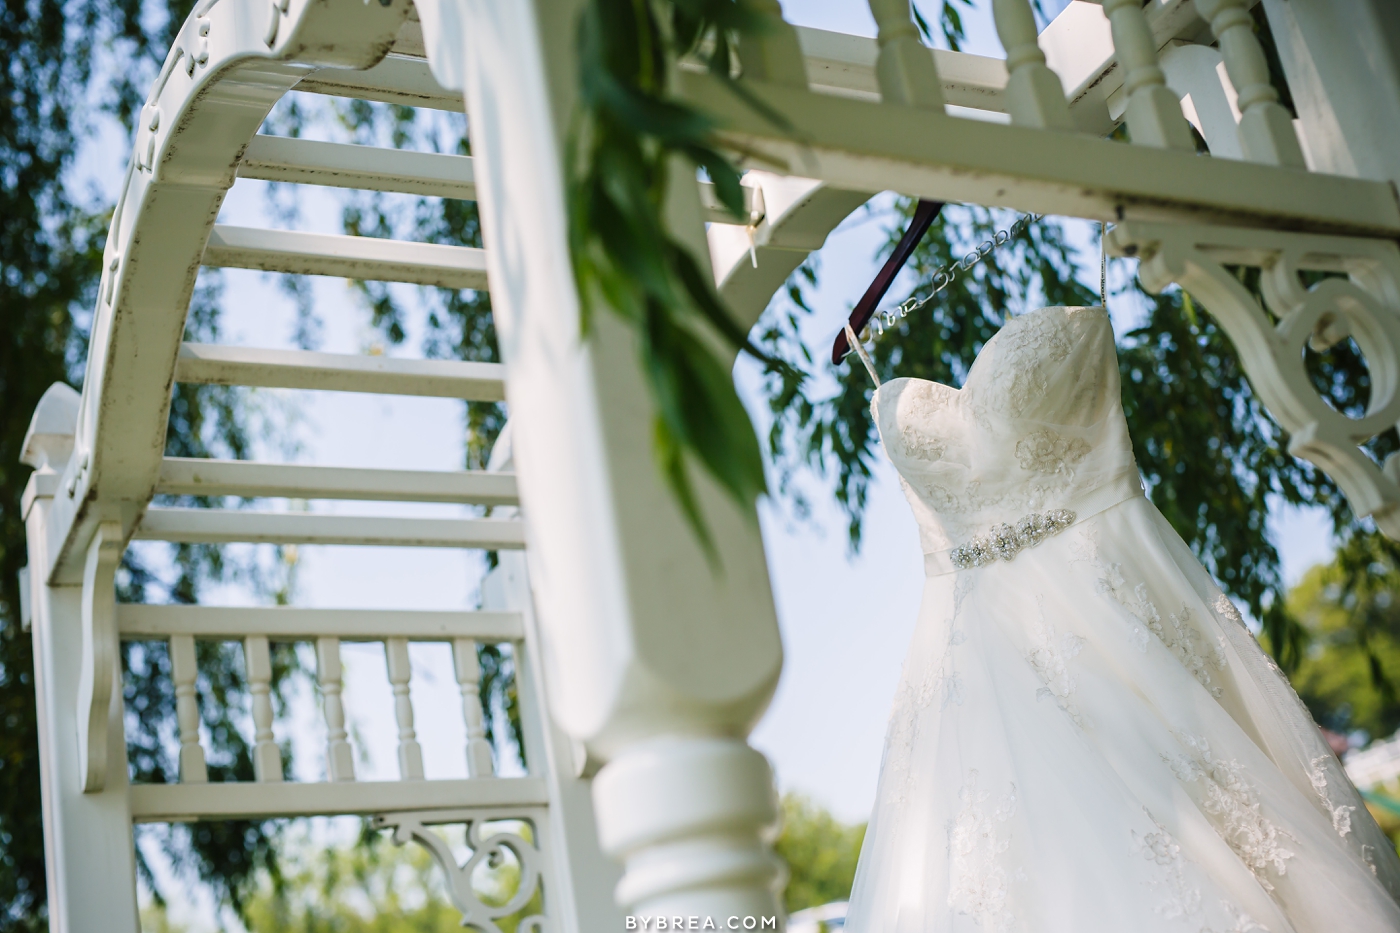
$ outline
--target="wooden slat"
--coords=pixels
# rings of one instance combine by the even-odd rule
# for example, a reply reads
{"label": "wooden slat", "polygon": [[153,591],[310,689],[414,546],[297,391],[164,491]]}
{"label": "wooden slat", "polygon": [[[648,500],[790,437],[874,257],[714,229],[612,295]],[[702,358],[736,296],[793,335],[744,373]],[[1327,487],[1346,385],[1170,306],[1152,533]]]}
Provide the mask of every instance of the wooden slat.
{"label": "wooden slat", "polygon": [[245,178],[473,200],[476,196],[472,158],[465,156],[422,152],[316,141],[259,134],[251,140],[238,167],[238,175]]}
{"label": "wooden slat", "polygon": [[132,538],[193,544],[256,543],[323,545],[427,547],[485,549],[516,549],[524,547],[523,525],[513,520],[412,518],[281,513],[214,509],[148,508]]}
{"label": "wooden slat", "polygon": [[321,275],[376,281],[400,282],[456,289],[484,289],[488,287],[485,252],[475,248],[411,242],[372,237],[323,234],[221,225],[214,225],[201,261],[209,267],[243,268],[282,273]]}
{"label": "wooden slat", "polygon": [[393,501],[438,502],[497,506],[518,504],[515,476],[511,473],[386,470],[188,458],[164,458],[156,494]]}
{"label": "wooden slat", "polygon": [[1231,223],[1240,225],[1368,236],[1400,235],[1400,205],[1389,183],[1313,173],[1108,141],[1085,134],[1049,131],[966,119],[751,82],[748,89],[790,121],[791,129],[778,127],[708,74],[680,73],[682,95],[720,121],[719,136],[746,152],[759,152],[798,173],[849,190],[892,189],[908,195],[940,200],[959,200],[1030,211],[1112,221],[1125,219]]}
{"label": "wooden slat", "polygon": [[515,641],[523,638],[523,622],[518,612],[399,610],[323,609],[292,607],[224,607],[120,603],[117,607],[118,630],[125,640],[160,639],[175,635],[191,635],[197,638],[235,640],[254,635],[264,635],[274,640],[312,640],[326,635],[345,640],[378,640],[389,637],[401,637],[413,640],[436,641],[464,638],[490,642]]}
{"label": "wooden slat", "polygon": [[180,822],[208,819],[262,818],[329,815],[368,815],[387,811],[474,807],[514,807],[547,806],[547,792],[544,780],[536,778],[494,778],[420,781],[281,783],[230,782],[199,784],[133,784],[128,791],[132,817],[135,822]]}
{"label": "wooden slat", "polygon": [[426,60],[391,53],[375,66],[363,71],[335,68],[323,68],[310,74],[295,86],[293,90],[455,112],[464,112],[464,100],[461,92],[443,88],[434,77]]}
{"label": "wooden slat", "polygon": [[443,360],[409,360],[386,357],[185,343],[181,348],[174,377],[177,382],[454,398],[478,401],[505,401],[505,367],[500,364]]}

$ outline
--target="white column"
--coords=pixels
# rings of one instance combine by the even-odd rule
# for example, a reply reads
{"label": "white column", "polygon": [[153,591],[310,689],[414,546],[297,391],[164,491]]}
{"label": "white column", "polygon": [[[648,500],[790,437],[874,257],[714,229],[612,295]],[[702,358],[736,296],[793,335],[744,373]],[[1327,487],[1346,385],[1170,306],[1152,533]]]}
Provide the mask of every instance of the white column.
{"label": "white column", "polygon": [[469,777],[489,777],[493,775],[493,762],[491,745],[486,738],[483,708],[480,697],[480,685],[481,673],[476,640],[459,638],[453,640],[453,651],[455,675],[461,697],[466,734],[466,757]]}
{"label": "white column", "polygon": [[279,782],[283,780],[281,755],[273,733],[273,710],[271,700],[271,688],[272,670],[269,641],[266,636],[248,636],[245,640],[245,662],[252,703],[252,715],[255,729],[253,759],[256,780],[262,782]]}
{"label": "white column", "polygon": [[1038,128],[1073,130],[1074,126],[1059,78],[1050,70],[1038,42],[1036,24],[1029,0],[993,0],[994,19],[999,37],[1007,54],[1008,83],[1006,89],[1006,100],[1009,113],[1014,124]]}
{"label": "white column", "polygon": [[1400,5],[1391,0],[1262,0],[1315,171],[1400,183]]}
{"label": "white column", "polygon": [[[704,476],[696,476],[703,509],[723,561],[723,573],[714,573],[661,477],[653,456],[653,411],[633,335],[604,309],[589,340],[579,340],[579,313],[567,240],[562,144],[572,119],[578,83],[575,47],[579,0],[445,0],[423,17],[431,61],[440,81],[464,81],[497,327],[506,364],[516,463],[551,711],[557,724],[606,763],[593,786],[599,835],[607,851],[627,866],[615,896],[629,913],[710,916],[723,924],[731,915],[776,915],[779,866],[763,839],[776,814],[768,764],[743,741],[776,687],[782,657],[755,510],[738,508]],[[675,174],[673,228],[707,266],[698,193],[690,176]],[[709,809],[695,810],[689,784],[670,780],[682,763],[701,759]],[[732,753],[704,757],[719,744]]]}
{"label": "white column", "polygon": [[1305,169],[1306,165],[1289,113],[1280,105],[1278,92],[1271,86],[1267,63],[1245,0],[1196,0],[1197,13],[1209,22],[1219,45],[1230,80],[1238,95],[1238,106],[1241,112],[1239,127],[1240,142],[1246,159],[1269,164]]}
{"label": "white column", "polygon": [[385,643],[388,675],[394,697],[396,722],[398,730],[398,759],[401,780],[418,780],[424,777],[421,746],[417,740],[414,725],[414,716],[410,696],[411,666],[408,651],[408,641],[404,638],[388,638]]}
{"label": "white column", "polygon": [[[41,791],[49,914],[48,929],[53,933],[140,933],[128,789],[121,691],[114,691],[107,726],[107,758],[114,764],[101,792],[85,793],[80,790],[77,713],[81,659],[74,647],[81,643],[81,587],[49,585],[47,523],[59,476],[71,447],[76,418],[77,392],[58,384],[43,396],[25,446],[24,463],[41,468],[31,476],[22,501],[28,546]],[[40,423],[65,401],[71,403],[71,412],[60,432]],[[68,448],[63,452],[33,449],[36,424],[51,446]]]}
{"label": "white column", "polygon": [[199,741],[199,728],[200,720],[196,693],[197,663],[194,637],[190,635],[173,635],[169,642],[172,677],[175,689],[177,721],[180,744],[179,759],[179,779],[181,783],[204,783],[208,780],[205,756]]}
{"label": "white column", "polygon": [[1126,118],[1131,139],[1134,144],[1163,148],[1194,150],[1195,143],[1177,97],[1165,84],[1165,76],[1158,64],[1156,45],[1139,0],[1103,0],[1102,6],[1110,21],[1113,43],[1120,67],[1125,69],[1124,92],[1128,99]]}
{"label": "white column", "polygon": [[870,10],[878,26],[877,41],[879,49],[876,71],[883,101],[943,112],[945,103],[940,80],[930,49],[923,45],[911,15],[909,0],[869,0]]}
{"label": "white column", "polygon": [[318,683],[323,695],[324,717],[328,731],[327,744],[327,765],[328,779],[332,781],[354,781],[353,751],[347,740],[344,711],[341,695],[343,674],[340,653],[340,640],[333,637],[320,637],[316,643]]}

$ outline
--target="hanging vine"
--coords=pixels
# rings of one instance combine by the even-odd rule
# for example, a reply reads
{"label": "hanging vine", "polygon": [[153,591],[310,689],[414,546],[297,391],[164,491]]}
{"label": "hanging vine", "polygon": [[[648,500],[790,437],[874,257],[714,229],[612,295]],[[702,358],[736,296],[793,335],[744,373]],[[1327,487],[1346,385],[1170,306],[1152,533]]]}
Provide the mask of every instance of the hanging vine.
{"label": "hanging vine", "polygon": [[731,497],[746,507],[767,489],[758,439],[734,388],[729,363],[714,351],[711,333],[765,361],[782,378],[794,384],[798,376],[758,350],[723,305],[708,270],[666,227],[664,205],[672,172],[702,170],[713,184],[718,200],[737,220],[745,217],[739,169],[713,144],[714,121],[670,94],[670,76],[677,60],[691,55],[748,101],[732,78],[739,36],[759,34],[767,23],[748,0],[591,0],[583,10],[578,33],[580,105],[569,143],[569,238],[585,336],[591,332],[600,305],[618,315],[638,336],[643,371],[655,404],[654,451],[663,476],[713,563],[718,557],[697,501],[687,460],[693,457]]}

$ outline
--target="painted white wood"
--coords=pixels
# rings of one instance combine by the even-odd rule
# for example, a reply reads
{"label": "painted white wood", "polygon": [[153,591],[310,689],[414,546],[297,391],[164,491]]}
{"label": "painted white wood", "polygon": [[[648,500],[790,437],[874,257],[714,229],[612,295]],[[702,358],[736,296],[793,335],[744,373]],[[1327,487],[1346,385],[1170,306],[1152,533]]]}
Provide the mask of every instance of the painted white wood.
{"label": "painted white wood", "polygon": [[[1050,67],[1059,77],[1077,126],[1083,131],[1105,136],[1113,130],[1127,104],[1123,91],[1126,69],[1120,65],[1113,45],[1112,28],[1101,3],[1073,0],[1039,34],[1038,40]],[[1196,16],[1191,0],[1153,0],[1142,7],[1154,47],[1160,50],[1173,40],[1197,41],[1203,25]]]}
{"label": "painted white wood", "polygon": [[743,220],[736,220],[720,202],[715,192],[714,184],[702,182],[699,187],[701,201],[707,222],[719,224],[746,226],[756,222],[764,216],[765,210],[761,189],[747,185],[742,188],[744,216]]}
{"label": "painted white wood", "polygon": [[278,9],[278,29],[268,34],[270,6],[258,0],[233,0],[199,7],[176,32],[170,52],[135,124],[134,156],[120,190],[103,256],[103,269],[91,330],[89,363],[73,458],[50,517],[58,530],[48,538],[50,583],[79,583],[89,542],[101,521],[120,521],[127,531],[138,517],[158,474],[170,400],[170,371],[180,342],[198,263],[227,188],[232,184],[239,154],[283,94],[309,72],[326,65],[363,69],[381,59],[410,10],[408,0],[345,7],[325,4],[299,5],[288,14]]}
{"label": "painted white wood", "polygon": [[485,258],[477,248],[392,240],[382,238],[215,225],[201,260],[205,266],[243,268],[274,272],[331,276],[379,281],[401,282],[457,289],[486,289]]}
{"label": "painted white wood", "polygon": [[[567,734],[548,714],[551,688],[544,680],[542,656],[551,650],[536,616],[524,553],[501,553],[499,563],[482,582],[482,606],[520,611],[528,634],[516,650],[516,672],[527,762],[532,774],[542,774],[548,784],[551,803],[548,818],[555,883],[566,909],[562,911],[563,933],[619,929],[625,926],[621,908],[612,895],[622,877],[619,865],[601,853],[592,796],[592,776],[597,770],[585,768],[587,752],[576,754],[582,744]],[[508,423],[493,449],[488,468],[494,470],[512,469],[513,454],[512,429]]]}
{"label": "painted white wood", "polygon": [[1131,141],[1136,145],[1193,151],[1195,144],[1177,98],[1165,84],[1165,75],[1157,63],[1157,43],[1139,0],[1103,0],[1103,9],[1110,22],[1114,47],[1118,61],[1125,70],[1124,89],[1128,99],[1126,118]]}
{"label": "painted white wood", "polygon": [[513,641],[524,637],[521,618],[518,612],[339,609],[318,609],[282,606],[264,607],[229,607],[171,604],[156,605],[119,603],[116,616],[123,640],[158,639],[181,633],[212,640],[236,640],[261,634],[277,641],[313,641],[320,636],[333,635],[349,641],[378,641],[395,635],[414,641],[447,641],[458,638],[471,638],[486,641]]}
{"label": "painted white wood", "polygon": [[1208,21],[1217,40],[1231,82],[1238,93],[1238,105],[1241,112],[1239,131],[1241,146],[1246,158],[1252,161],[1306,170],[1306,162],[1289,114],[1279,103],[1279,95],[1270,82],[1268,66],[1248,9],[1253,4],[1244,0],[1196,0],[1196,11]]}
{"label": "painted white wood", "polygon": [[1060,81],[1046,65],[1046,58],[1038,43],[1036,23],[1029,0],[993,0],[992,4],[996,29],[1007,54],[1006,66],[1009,74],[1006,92],[1007,109],[1014,124],[1048,129],[1071,130],[1074,126]]}
{"label": "painted white wood", "polygon": [[414,717],[410,694],[411,666],[408,650],[408,640],[400,635],[386,639],[385,646],[388,676],[394,698],[395,716],[398,732],[397,754],[401,780],[423,780],[424,774],[421,745],[417,740],[414,725]]}
{"label": "painted white wood", "polygon": [[[139,933],[133,842],[125,768],[114,768],[102,792],[84,793],[80,787],[79,743],[75,740],[81,656],[73,647],[81,643],[82,592],[79,586],[47,586],[48,516],[52,501],[51,495],[28,497],[24,513],[32,576],[32,635],[42,815],[47,889],[48,929],[54,933],[85,933],[92,930]],[[108,710],[107,755],[116,762],[125,756],[122,705],[115,696]],[[69,442],[76,423],[76,409],[70,409]],[[29,450],[26,461],[36,466],[38,458]],[[48,462],[61,469],[63,463]]]}
{"label": "painted white wood", "polygon": [[1205,140],[1212,156],[1217,158],[1244,159],[1244,154],[1240,144],[1233,86],[1229,83],[1220,53],[1209,46],[1173,42],[1162,51],[1159,60],[1170,88],[1181,98],[1184,115],[1197,129]]}
{"label": "painted white wood", "polygon": [[806,69],[802,49],[795,30],[783,18],[779,0],[752,0],[750,9],[763,20],[763,27],[741,37],[738,52],[742,75],[746,77],[805,89],[807,85]]}
{"label": "painted white wood", "polygon": [[[523,0],[517,3],[463,0],[440,4],[441,24],[457,23],[455,61],[437,73],[464,74],[495,318],[506,363],[522,513],[530,524],[530,557],[551,713],[564,730],[608,762],[594,783],[597,827],[606,839],[610,822],[656,828],[646,844],[626,854],[631,875],[651,853],[667,870],[668,884],[641,890],[623,880],[618,897],[627,912],[717,916],[778,913],[772,886],[780,870],[764,843],[767,820],[735,799],[735,808],[718,812],[718,822],[676,828],[668,815],[643,798],[602,800],[596,783],[609,770],[643,754],[650,739],[682,732],[745,735],[772,693],[781,656],[762,547],[751,510],[741,511],[703,477],[698,477],[701,504],[724,560],[724,575],[713,574],[652,460],[652,411],[631,334],[606,311],[596,315],[594,335],[581,342],[575,292],[566,237],[564,181],[560,147],[577,90],[572,23],[580,8],[576,0]],[[702,214],[695,186],[679,180],[670,199],[674,232],[704,260]],[[737,794],[772,798],[772,775],[765,769],[734,768],[727,760],[710,773]],[[722,887],[709,884],[717,855],[701,843],[719,831],[741,859]],[[852,103],[829,95],[811,95],[832,103]]]}
{"label": "painted white wood", "polygon": [[300,512],[266,512],[186,508],[149,508],[132,536],[136,540],[157,540],[191,544],[252,543],[507,549],[524,547],[524,528],[519,522],[490,519],[448,519],[329,515]]}
{"label": "painted white wood", "polygon": [[500,364],[446,360],[413,360],[388,357],[185,343],[181,345],[174,378],[179,382],[456,398],[477,401],[504,401],[504,367]]}
{"label": "painted white wood", "polygon": [[[232,819],[338,815],[369,815],[390,810],[420,810],[453,807],[509,808],[548,805],[546,782],[535,778],[503,778],[489,780],[467,779],[419,781],[278,783],[232,782],[197,785],[165,784],[138,784],[130,787],[131,813],[136,822],[175,822],[199,819]],[[88,929],[110,929],[99,925]]]}
{"label": "painted white wood", "polygon": [[[879,52],[878,41],[870,38],[799,26],[794,28],[803,52],[809,87],[816,92],[878,102],[881,97],[876,71]],[[1001,59],[961,52],[925,48],[924,53],[932,57],[947,104],[980,110],[1005,112],[1004,92],[1007,81],[1005,62]]]}
{"label": "painted white wood", "polygon": [[273,733],[274,715],[271,700],[271,681],[273,673],[271,661],[269,638],[264,634],[253,634],[244,639],[245,664],[252,704],[252,716],[255,731],[252,755],[256,780],[260,782],[278,782],[283,781],[282,758]]}
{"label": "painted white wood", "polygon": [[882,99],[887,104],[900,104],[942,113],[945,103],[936,64],[921,41],[912,17],[909,0],[869,0],[870,9],[877,25],[877,42],[879,49],[876,67],[876,75]]}
{"label": "painted white wood", "polygon": [[732,313],[745,329],[752,327],[787,278],[812,252],[822,246],[831,230],[868,200],[870,194],[833,188],[814,180],[752,170],[745,175],[745,182],[763,192],[764,216],[752,229],[711,224],[707,232],[712,267],[719,290]]}
{"label": "painted white wood", "polygon": [[457,637],[452,643],[455,675],[461,697],[466,737],[465,749],[468,774],[472,777],[491,777],[494,773],[492,750],[486,736],[483,706],[480,697],[480,686],[481,674],[477,640]]}
{"label": "painted white wood", "polygon": [[260,134],[253,137],[238,165],[238,176],[243,178],[473,200],[476,192],[471,157],[464,156],[334,143]]}
{"label": "painted white wood", "polygon": [[76,737],[78,742],[81,787],[87,793],[104,789],[109,770],[123,770],[118,763],[109,769],[108,712],[120,690],[114,692],[119,660],[115,618],[115,576],[124,548],[121,525],[117,522],[102,522],[88,547],[83,577],[80,651],[82,659],[78,689]]}
{"label": "painted white wood", "polygon": [[348,742],[342,698],[343,677],[339,638],[322,636],[316,640],[317,674],[317,684],[322,694],[324,720],[327,727],[327,776],[330,781],[354,781],[353,750]]}
{"label": "painted white wood", "polygon": [[1390,0],[1262,0],[1299,117],[1308,152],[1317,171],[1400,183],[1400,120],[1393,115],[1400,113],[1400,53],[1394,36],[1400,31],[1400,8]]}
{"label": "painted white wood", "polygon": [[[200,719],[196,689],[198,673],[195,640],[191,635],[179,634],[170,636],[169,645],[172,679],[175,690],[178,733],[180,745],[178,763],[179,780],[183,783],[203,783],[208,781],[206,762],[199,735]],[[250,662],[248,670],[250,685],[255,685],[253,668]],[[256,693],[254,711],[256,715]]]}
{"label": "painted white wood", "polygon": [[1059,133],[930,114],[910,121],[906,109],[771,86],[753,85],[748,89],[785,115],[794,128],[791,136],[775,128],[710,76],[682,72],[678,79],[684,96],[722,121],[721,137],[782,164],[800,166],[803,174],[840,188],[854,189],[876,185],[931,199],[968,201],[1022,210],[1114,221],[1122,218],[1202,223],[1229,219],[1261,226],[1333,231],[1356,235],[1393,235],[1400,231],[1400,208],[1389,185],[1223,159],[1199,158],[1195,153],[1125,145],[1080,134]]}
{"label": "painted white wood", "polygon": [[437,81],[426,62],[419,58],[390,53],[376,65],[366,70],[327,67],[311,72],[294,87],[296,91],[381,102],[451,112],[463,112],[463,98],[461,92],[446,89]]}
{"label": "painted white wood", "polygon": [[[1357,446],[1400,421],[1400,248],[1392,241],[1209,226],[1129,224],[1115,226],[1109,243],[1116,254],[1140,256],[1139,276],[1146,287],[1156,292],[1176,283],[1192,294],[1219,322],[1237,350],[1254,390],[1289,436],[1289,453],[1311,460],[1339,484],[1355,514],[1371,517],[1386,535],[1400,539],[1400,457],[1391,454],[1381,469]],[[1351,336],[1367,359],[1372,391],[1366,415],[1349,419],[1317,395],[1305,366],[1306,347],[1324,348]],[[1228,265],[1259,266],[1265,310]],[[1346,272],[1304,288],[1301,272]]]}
{"label": "painted white wood", "polygon": [[514,474],[494,474],[481,471],[430,471],[369,469],[190,458],[164,458],[156,490],[156,495],[235,496],[254,498],[279,498],[435,502],[498,506],[518,503]]}

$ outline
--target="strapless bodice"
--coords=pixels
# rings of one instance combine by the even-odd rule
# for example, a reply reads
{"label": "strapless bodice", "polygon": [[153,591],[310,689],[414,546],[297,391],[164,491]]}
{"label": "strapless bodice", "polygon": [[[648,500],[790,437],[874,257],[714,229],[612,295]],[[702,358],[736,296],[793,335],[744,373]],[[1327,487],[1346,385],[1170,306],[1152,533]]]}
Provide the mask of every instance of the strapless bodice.
{"label": "strapless bodice", "polygon": [[1011,319],[980,351],[961,389],[923,379],[899,378],[877,388],[871,405],[884,447],[897,470],[917,519],[924,552],[930,555],[963,546],[1003,524],[1013,525],[1039,515],[1051,527],[1071,514],[1080,517],[1141,491],[1121,402],[1115,346],[1109,318],[1102,308],[1048,307]]}

